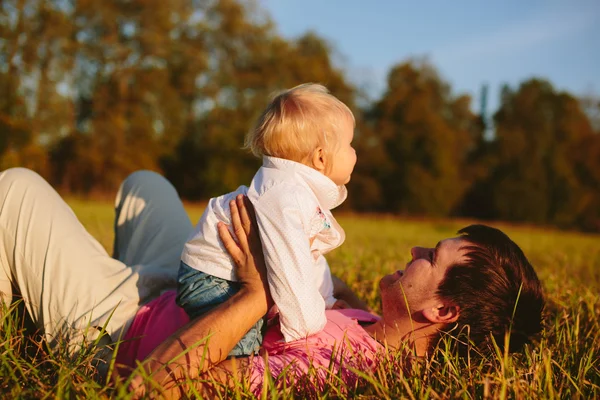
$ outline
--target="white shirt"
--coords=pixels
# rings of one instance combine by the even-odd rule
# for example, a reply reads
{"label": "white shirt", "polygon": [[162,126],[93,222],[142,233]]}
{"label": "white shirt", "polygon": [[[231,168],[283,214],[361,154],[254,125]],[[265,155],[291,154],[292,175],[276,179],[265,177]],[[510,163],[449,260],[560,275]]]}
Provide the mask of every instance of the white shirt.
{"label": "white shirt", "polygon": [[237,281],[234,264],[219,239],[217,225],[219,220],[231,226],[230,219],[229,202],[239,194],[247,195],[254,205],[267,268],[270,291],[280,315],[281,331],[286,342],[303,338],[323,329],[326,323],[325,309],[332,307],[336,300],[333,296],[333,285],[328,264],[323,255],[342,244],[346,235],[330,211],[344,201],[347,195],[345,186],[337,186],[330,178],[303,164],[288,160],[264,156],[262,166],[256,173],[249,188],[241,185],[236,191],[211,199],[194,232],[185,245],[181,259],[189,266],[211,275],[232,281]]}

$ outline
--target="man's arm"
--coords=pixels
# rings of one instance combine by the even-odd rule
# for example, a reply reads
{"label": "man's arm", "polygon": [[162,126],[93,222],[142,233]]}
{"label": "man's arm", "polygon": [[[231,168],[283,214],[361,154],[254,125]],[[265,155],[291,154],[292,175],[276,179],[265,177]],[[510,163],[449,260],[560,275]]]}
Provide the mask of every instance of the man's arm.
{"label": "man's arm", "polygon": [[[235,202],[230,203],[233,228],[238,241],[236,244],[224,223],[219,225],[219,232],[224,245],[236,264],[241,288],[233,297],[210,312],[192,321],[175,333],[153,351],[145,361],[144,368],[146,374],[151,376],[152,382],[144,384],[142,375],[135,376],[131,386],[138,397],[157,389],[160,397],[173,398],[181,397],[185,392],[185,388],[178,387],[188,379],[196,378],[224,360],[232,348],[243,336],[267,311],[272,304],[266,281],[266,274],[260,241],[251,204],[239,195]],[[235,362],[228,360],[215,369],[216,379],[224,380],[233,370]]]}

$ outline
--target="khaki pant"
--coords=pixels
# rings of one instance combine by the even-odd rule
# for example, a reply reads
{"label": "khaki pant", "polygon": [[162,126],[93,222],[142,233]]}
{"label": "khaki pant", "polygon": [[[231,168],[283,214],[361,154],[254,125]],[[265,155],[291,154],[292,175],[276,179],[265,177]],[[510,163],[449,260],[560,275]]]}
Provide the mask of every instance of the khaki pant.
{"label": "khaki pant", "polygon": [[140,171],[128,176],[117,193],[116,206],[114,258],[86,231],[70,208],[52,188],[37,173],[21,168],[15,168],[0,173],[0,291],[8,301],[15,295],[22,297],[26,308],[37,327],[42,329],[49,344],[54,347],[66,333],[70,335],[72,344],[78,344],[89,327],[105,327],[113,341],[127,329],[139,306],[158,296],[163,290],[175,288],[181,250],[193,227],[173,186],[157,173]]}

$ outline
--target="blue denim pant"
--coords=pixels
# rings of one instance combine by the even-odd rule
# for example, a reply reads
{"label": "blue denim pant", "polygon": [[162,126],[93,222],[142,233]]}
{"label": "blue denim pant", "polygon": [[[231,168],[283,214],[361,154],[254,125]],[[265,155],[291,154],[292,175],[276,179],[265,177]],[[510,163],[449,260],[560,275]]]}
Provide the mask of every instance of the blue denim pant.
{"label": "blue denim pant", "polygon": [[[210,275],[192,268],[181,261],[178,276],[178,291],[176,301],[179,306],[182,307],[191,319],[195,318],[206,313],[227,300],[240,290],[240,283],[225,280],[221,278]],[[248,356],[252,354],[258,354],[263,338],[264,318],[261,318],[246,334],[236,345],[229,354],[229,356]]]}

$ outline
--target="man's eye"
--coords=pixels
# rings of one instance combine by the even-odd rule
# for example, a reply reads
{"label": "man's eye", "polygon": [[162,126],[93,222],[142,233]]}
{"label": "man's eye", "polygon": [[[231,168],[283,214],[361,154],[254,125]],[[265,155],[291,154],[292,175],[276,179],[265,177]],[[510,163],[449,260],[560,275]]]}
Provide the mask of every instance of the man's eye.
{"label": "man's eye", "polygon": [[429,256],[429,261],[433,263],[434,255],[434,251],[432,250],[430,250],[428,254]]}

